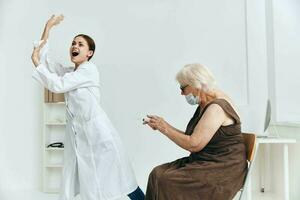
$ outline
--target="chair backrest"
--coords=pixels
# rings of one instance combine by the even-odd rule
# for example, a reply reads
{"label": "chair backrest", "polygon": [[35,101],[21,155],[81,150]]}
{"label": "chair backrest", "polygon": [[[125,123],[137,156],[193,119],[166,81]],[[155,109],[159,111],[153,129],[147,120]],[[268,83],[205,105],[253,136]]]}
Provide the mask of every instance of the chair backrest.
{"label": "chair backrest", "polygon": [[243,133],[244,140],[246,147],[247,160],[251,163],[254,158],[254,156],[256,145],[256,135],[252,133]]}
{"label": "chair backrest", "polygon": [[243,185],[241,189],[241,193],[239,199],[240,200],[242,200],[244,196],[245,192],[244,189],[247,184],[247,183],[249,179],[249,175],[251,171],[252,165],[252,161],[254,160],[254,156],[256,148],[256,135],[252,133],[244,133],[242,134],[243,136],[246,148],[246,155],[248,163],[248,168],[247,172]]}

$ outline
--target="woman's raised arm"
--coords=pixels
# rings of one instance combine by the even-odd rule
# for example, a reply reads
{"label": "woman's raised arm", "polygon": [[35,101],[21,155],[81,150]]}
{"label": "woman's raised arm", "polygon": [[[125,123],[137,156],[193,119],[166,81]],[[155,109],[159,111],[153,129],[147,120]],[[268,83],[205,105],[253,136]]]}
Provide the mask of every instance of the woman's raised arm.
{"label": "woman's raised arm", "polygon": [[43,33],[41,37],[41,44],[39,44],[36,48],[35,46],[31,57],[33,64],[37,67],[40,63],[40,56],[39,56],[41,48],[44,46],[47,41],[47,40],[49,37],[49,33],[52,28],[53,27],[59,24],[64,18],[64,16],[62,15],[57,15],[59,16],[52,15],[50,19],[46,22]]}

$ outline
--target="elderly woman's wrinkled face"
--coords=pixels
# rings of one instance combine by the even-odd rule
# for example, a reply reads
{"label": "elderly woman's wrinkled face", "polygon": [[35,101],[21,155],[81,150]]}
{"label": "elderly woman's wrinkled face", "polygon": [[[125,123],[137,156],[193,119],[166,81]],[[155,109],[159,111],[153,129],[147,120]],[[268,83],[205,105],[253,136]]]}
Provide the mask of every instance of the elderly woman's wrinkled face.
{"label": "elderly woman's wrinkled face", "polygon": [[201,100],[201,96],[200,98],[201,93],[200,90],[189,85],[183,85],[181,86],[180,87],[181,91],[181,95],[184,95],[186,99],[187,102],[192,105],[200,104]]}
{"label": "elderly woman's wrinkled face", "polygon": [[191,93],[194,95],[196,94],[194,94],[196,91],[196,89],[189,85],[182,85],[181,87],[180,85],[181,95],[184,95],[185,96]]}

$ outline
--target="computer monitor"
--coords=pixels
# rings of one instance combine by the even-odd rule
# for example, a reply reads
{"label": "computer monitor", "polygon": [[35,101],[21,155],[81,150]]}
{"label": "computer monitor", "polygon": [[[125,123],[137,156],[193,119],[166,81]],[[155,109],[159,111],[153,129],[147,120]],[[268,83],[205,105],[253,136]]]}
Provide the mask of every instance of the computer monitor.
{"label": "computer monitor", "polygon": [[271,103],[269,99],[268,98],[267,103],[266,112],[264,124],[264,133],[266,132],[270,125],[271,117]]}
{"label": "computer monitor", "polygon": [[267,101],[265,116],[264,123],[264,128],[263,133],[262,135],[258,135],[258,137],[264,137],[273,138],[277,138],[279,137],[276,127],[274,126],[271,127],[271,131],[270,129],[271,119],[271,103],[269,99]]}

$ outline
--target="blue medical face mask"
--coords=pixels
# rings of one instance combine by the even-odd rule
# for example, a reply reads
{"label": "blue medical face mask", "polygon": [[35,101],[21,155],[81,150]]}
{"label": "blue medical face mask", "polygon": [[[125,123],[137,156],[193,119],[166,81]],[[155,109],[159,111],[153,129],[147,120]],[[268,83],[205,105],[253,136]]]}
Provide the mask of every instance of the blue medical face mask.
{"label": "blue medical face mask", "polygon": [[200,103],[201,102],[201,98],[200,100],[199,96],[195,96],[191,93],[185,96],[187,102],[191,105],[195,105]]}

